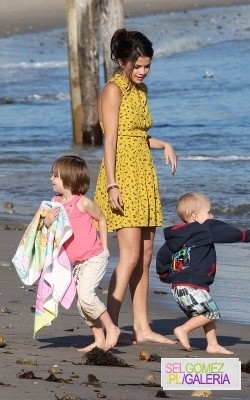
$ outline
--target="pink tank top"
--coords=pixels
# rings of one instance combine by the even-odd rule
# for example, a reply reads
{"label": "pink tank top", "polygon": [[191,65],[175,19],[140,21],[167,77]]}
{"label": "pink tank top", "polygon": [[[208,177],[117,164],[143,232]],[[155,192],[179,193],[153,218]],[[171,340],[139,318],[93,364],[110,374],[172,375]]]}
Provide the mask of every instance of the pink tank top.
{"label": "pink tank top", "polygon": [[[95,220],[86,212],[82,212],[77,208],[77,204],[82,195],[75,195],[71,200],[63,204],[69,218],[73,232],[73,236],[66,241],[64,247],[71,263],[73,263],[86,260],[103,252],[103,247],[99,237],[96,229]],[[62,202],[62,197],[59,195],[55,197],[55,201]]]}

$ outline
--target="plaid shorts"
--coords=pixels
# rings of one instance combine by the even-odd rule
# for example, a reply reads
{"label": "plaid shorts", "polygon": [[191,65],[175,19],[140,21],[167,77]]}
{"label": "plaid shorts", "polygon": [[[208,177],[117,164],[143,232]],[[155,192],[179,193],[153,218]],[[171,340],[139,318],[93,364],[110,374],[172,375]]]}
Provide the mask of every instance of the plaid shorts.
{"label": "plaid shorts", "polygon": [[175,300],[178,305],[187,316],[189,318],[200,315],[204,315],[207,318],[212,320],[220,318],[220,313],[218,308],[215,302],[208,291],[201,289],[194,288],[189,286],[179,286],[172,289],[172,293]]}

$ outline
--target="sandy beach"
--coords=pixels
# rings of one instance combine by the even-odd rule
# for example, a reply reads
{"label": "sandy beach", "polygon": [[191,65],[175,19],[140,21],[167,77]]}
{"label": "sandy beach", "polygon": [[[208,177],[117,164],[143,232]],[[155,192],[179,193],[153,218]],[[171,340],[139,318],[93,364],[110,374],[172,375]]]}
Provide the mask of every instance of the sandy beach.
{"label": "sandy beach", "polygon": [[[32,309],[35,299],[36,285],[29,287],[23,285],[19,278],[11,261],[20,240],[27,226],[27,222],[19,220],[17,216],[6,214],[6,218],[0,221],[0,270],[1,274],[0,297],[0,313],[1,317],[0,336],[5,339],[7,346],[0,348],[1,359],[0,380],[0,399],[17,400],[90,400],[100,398],[111,400],[146,400],[164,396],[173,399],[189,399],[193,391],[167,391],[156,394],[161,390],[160,383],[161,370],[160,363],[156,361],[140,361],[139,357],[141,350],[145,350],[150,354],[155,354],[165,358],[189,358],[211,357],[204,352],[205,344],[203,330],[197,331],[191,335],[192,353],[182,350],[180,345],[171,346],[143,343],[131,346],[116,346],[111,353],[120,358],[130,365],[130,368],[85,365],[85,358],[76,349],[81,346],[86,345],[91,341],[89,329],[82,321],[74,303],[70,310],[60,309],[59,316],[50,327],[44,328],[33,340],[33,326],[34,316]],[[47,2],[40,0],[8,0],[0,0],[1,19],[0,30],[0,37],[30,32],[43,31],[66,26],[65,9],[65,0],[51,0]],[[124,0],[125,16],[131,16],[163,12],[172,12],[200,7],[249,4],[249,0],[242,1],[212,0],[168,0],[144,1]],[[171,295],[169,287],[162,286],[163,293],[156,293],[151,287],[149,291],[149,320],[153,329],[172,338],[173,329],[185,319],[180,311],[170,311],[166,305]],[[249,344],[250,346],[249,325],[219,321],[217,325],[218,340],[224,346],[235,352],[235,356],[243,363],[250,361]],[[242,372],[242,387],[240,391],[212,391],[212,399],[250,399],[250,374]],[[128,294],[121,310],[120,325],[123,332],[130,334],[132,330],[131,304]],[[108,273],[99,288],[99,295],[106,303],[109,277]],[[116,239],[111,234],[109,239],[111,255],[116,258],[117,250]],[[55,375],[57,383],[46,380],[51,374],[50,369],[56,365],[60,368]],[[34,379],[21,379],[17,375],[26,371],[32,371]],[[99,381],[99,386],[89,383],[89,374],[94,374]],[[166,296],[166,304],[159,300],[159,296]]]}
{"label": "sandy beach", "polygon": [[[155,398],[160,389],[161,369],[160,363],[156,361],[143,361],[139,360],[141,350],[166,358],[189,358],[211,357],[204,352],[205,344],[204,333],[200,330],[191,335],[192,353],[182,350],[179,344],[172,346],[164,346],[157,344],[144,343],[128,346],[117,346],[112,350],[112,354],[127,363],[130,367],[85,365],[86,359],[76,349],[81,346],[88,344],[91,340],[89,329],[81,320],[75,304],[68,310],[60,309],[58,318],[51,325],[40,331],[33,340],[33,327],[34,315],[31,308],[34,304],[36,285],[30,286],[24,286],[20,280],[11,261],[27,224],[11,218],[1,221],[0,228],[0,261],[1,283],[0,295],[1,325],[0,336],[4,338],[7,345],[0,349],[1,359],[0,382],[0,398],[11,400],[43,400],[47,399],[78,400],[89,400],[99,398],[105,398],[109,400],[145,400]],[[168,310],[163,302],[159,302],[159,296],[171,296],[169,288],[162,287],[168,294],[154,292],[151,287],[149,294],[149,318],[152,328],[172,338],[173,328],[183,320],[182,312]],[[249,326],[219,321],[217,325],[218,341],[234,352],[235,356],[245,363],[249,361]],[[249,399],[250,374],[242,372],[242,389],[238,391],[212,391],[212,399]],[[132,321],[130,301],[128,295],[122,307],[120,319],[120,326],[123,332],[128,334],[132,332]],[[173,399],[186,399],[192,396],[193,390],[177,391],[169,390],[163,393]],[[98,289],[99,295],[106,303],[108,283],[108,274]],[[60,381],[56,382],[47,381],[50,375],[50,369],[56,365],[60,372],[53,375]],[[93,374],[99,381],[99,387],[89,384],[89,374]],[[112,254],[116,253],[116,242],[111,234],[110,239],[110,247]],[[31,371],[33,379],[21,379],[16,375]],[[155,386],[149,386],[153,381]],[[219,356],[220,361],[224,358]],[[159,395],[164,396],[161,391]],[[63,397],[67,395],[73,397]]]}

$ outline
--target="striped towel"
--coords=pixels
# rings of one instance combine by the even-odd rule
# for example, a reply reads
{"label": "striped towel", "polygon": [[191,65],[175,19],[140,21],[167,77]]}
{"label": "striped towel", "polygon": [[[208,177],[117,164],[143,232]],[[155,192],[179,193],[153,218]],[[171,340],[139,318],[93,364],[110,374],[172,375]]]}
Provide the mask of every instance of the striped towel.
{"label": "striped towel", "polygon": [[[18,276],[25,285],[32,285],[39,279],[37,292],[35,318],[34,325],[34,336],[42,328],[49,325],[58,315],[58,304],[61,303],[64,308],[68,309],[71,305],[74,299],[76,291],[75,285],[72,274],[71,264],[65,251],[63,245],[73,234],[71,226],[66,212],[62,204],[58,202],[43,201],[33,219],[26,230],[22,238],[12,261],[16,269]],[[47,211],[55,207],[59,207],[60,211],[59,215],[48,230],[44,227],[43,220]]]}

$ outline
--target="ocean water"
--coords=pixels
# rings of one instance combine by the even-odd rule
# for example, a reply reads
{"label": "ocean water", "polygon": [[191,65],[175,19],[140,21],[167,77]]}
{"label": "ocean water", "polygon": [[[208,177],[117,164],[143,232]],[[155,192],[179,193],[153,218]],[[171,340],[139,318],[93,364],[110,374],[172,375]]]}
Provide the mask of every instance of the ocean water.
{"label": "ocean water", "polygon": [[[128,29],[141,30],[152,40],[155,50],[151,73],[146,82],[149,89],[149,100],[154,122],[151,134],[169,141],[174,145],[178,156],[178,169],[175,175],[171,175],[169,166],[165,165],[162,151],[152,151],[158,173],[164,214],[164,225],[179,221],[175,214],[176,199],[183,193],[189,191],[201,191],[210,197],[214,216],[242,227],[250,227],[250,145],[249,141],[250,113],[249,68],[250,46],[250,6],[243,6],[214,8],[126,19],[125,24]],[[48,32],[8,37],[0,39],[0,206],[0,216],[6,216],[5,202],[13,202],[15,214],[9,217],[30,220],[42,200],[51,198],[52,192],[49,180],[51,165],[55,158],[65,154],[74,153],[85,158],[92,172],[92,184],[89,195],[93,195],[96,174],[102,155],[102,147],[77,146],[72,141],[66,32],[62,29]],[[250,302],[248,294],[250,279],[249,267],[250,245],[237,244],[223,247],[218,246],[218,273],[213,288],[213,294],[221,309],[223,319],[250,324]],[[163,288],[154,273],[154,259],[151,274],[152,285]],[[156,251],[162,243],[162,230],[158,229],[155,244]],[[100,86],[102,86],[102,66],[100,61]]]}

